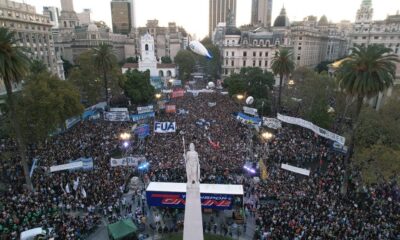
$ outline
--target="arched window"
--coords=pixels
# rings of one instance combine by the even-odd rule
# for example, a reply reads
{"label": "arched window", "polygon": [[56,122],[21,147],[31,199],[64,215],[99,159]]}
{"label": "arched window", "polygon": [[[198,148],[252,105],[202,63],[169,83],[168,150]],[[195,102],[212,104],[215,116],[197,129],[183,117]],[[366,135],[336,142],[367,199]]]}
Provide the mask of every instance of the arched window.
{"label": "arched window", "polygon": [[170,77],[172,75],[170,70],[167,71],[167,76]]}
{"label": "arched window", "polygon": [[145,44],[145,51],[148,51],[149,49],[149,48],[148,44]]}
{"label": "arched window", "polygon": [[253,40],[253,46],[256,46],[258,44],[257,41],[258,40]]}
{"label": "arched window", "polygon": [[64,22],[64,26],[66,29],[67,25],[67,22],[65,20]]}
{"label": "arched window", "polygon": [[260,46],[262,46],[264,45],[264,41],[262,40],[260,40],[260,44],[259,42]]}
{"label": "arched window", "polygon": [[159,76],[162,77],[164,77],[164,74],[162,70],[159,71]]}

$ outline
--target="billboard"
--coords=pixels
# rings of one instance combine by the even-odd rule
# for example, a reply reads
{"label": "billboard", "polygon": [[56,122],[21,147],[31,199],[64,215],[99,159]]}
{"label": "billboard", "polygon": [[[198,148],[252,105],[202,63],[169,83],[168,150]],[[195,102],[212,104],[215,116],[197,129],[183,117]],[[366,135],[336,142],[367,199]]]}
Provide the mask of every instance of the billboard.
{"label": "billboard", "polygon": [[[146,191],[147,202],[149,206],[161,207],[184,208],[185,204],[186,197],[186,193],[178,192],[166,192]],[[202,208],[206,208],[222,210],[228,210],[233,208],[234,199],[235,195],[220,194],[210,193],[201,193],[201,200]]]}

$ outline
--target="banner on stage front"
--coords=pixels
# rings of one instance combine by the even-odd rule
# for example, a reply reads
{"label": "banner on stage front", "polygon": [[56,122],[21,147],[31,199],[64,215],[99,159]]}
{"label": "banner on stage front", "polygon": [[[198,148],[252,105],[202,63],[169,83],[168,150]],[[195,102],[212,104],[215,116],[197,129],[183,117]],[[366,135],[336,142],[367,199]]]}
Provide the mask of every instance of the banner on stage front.
{"label": "banner on stage front", "polygon": [[327,130],[319,127],[310,122],[300,118],[298,118],[282,115],[278,113],[278,114],[277,118],[282,121],[291,124],[297,125],[311,130],[318,135],[334,141],[340,143],[338,144],[344,145],[345,143],[345,137],[338,135]]}
{"label": "banner on stage front", "polygon": [[150,106],[137,107],[137,110],[138,114],[148,113],[149,112],[153,112],[153,105],[148,105]]}
{"label": "banner on stage front", "polygon": [[104,115],[104,120],[109,121],[129,121],[129,112],[127,111],[112,111],[108,112],[105,112]]}
{"label": "banner on stage front", "polygon": [[304,175],[309,176],[310,174],[310,170],[306,169],[304,169],[296,167],[286,164],[281,164],[281,168],[289,171]]}
{"label": "banner on stage front", "polygon": [[275,118],[269,118],[263,117],[263,126],[265,126],[272,129],[278,129],[282,128],[282,124],[281,121]]}
{"label": "banner on stage front", "polygon": [[140,121],[141,120],[155,117],[155,112],[146,112],[148,113],[138,114],[130,115],[131,120],[134,122]]}
{"label": "banner on stage front", "polygon": [[110,163],[111,167],[126,166],[131,166],[135,167],[139,165],[139,162],[143,162],[147,159],[145,157],[141,156],[139,157],[127,157],[118,159],[112,158],[110,159]]}
{"label": "banner on stage front", "polygon": [[155,122],[154,125],[154,132],[159,133],[169,133],[176,132],[176,122]]}
{"label": "banner on stage front", "polygon": [[50,167],[50,171],[51,173],[59,171],[75,169],[84,167],[83,166],[83,162],[81,161],[76,161],[78,162],[74,162],[66,164],[59,165],[53,166]]}

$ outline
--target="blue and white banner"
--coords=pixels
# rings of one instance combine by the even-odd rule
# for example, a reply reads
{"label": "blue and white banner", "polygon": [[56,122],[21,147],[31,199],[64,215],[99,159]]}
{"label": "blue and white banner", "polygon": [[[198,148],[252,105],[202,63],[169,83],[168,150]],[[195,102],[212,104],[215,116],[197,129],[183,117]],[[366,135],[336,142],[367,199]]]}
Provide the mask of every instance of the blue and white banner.
{"label": "blue and white banner", "polygon": [[278,113],[277,118],[283,122],[300,126],[311,130],[318,135],[334,141],[340,143],[338,144],[344,145],[345,143],[345,137],[338,135],[327,130],[319,127],[310,122],[300,118],[293,117],[282,115]]}
{"label": "blue and white banner", "polygon": [[341,143],[335,142],[334,141],[332,146],[333,150],[334,150],[341,153],[346,154],[348,150],[348,147],[340,144]]}
{"label": "blue and white banner", "polygon": [[83,162],[81,161],[76,161],[78,162],[73,162],[65,164],[53,166],[50,167],[50,172],[52,173],[54,172],[66,170],[79,169],[83,167]]}
{"label": "blue and white banner", "polygon": [[110,163],[111,167],[126,166],[132,166],[136,167],[138,166],[140,162],[145,162],[146,160],[147,159],[143,156],[140,156],[136,157],[127,157],[118,159],[112,158],[110,159]]}
{"label": "blue and white banner", "polygon": [[176,122],[155,122],[154,125],[154,132],[159,133],[169,133],[176,132]]}
{"label": "blue and white banner", "polygon": [[70,118],[65,121],[66,129],[69,129],[77,123],[80,122],[81,119],[80,116],[76,116],[71,118]]}
{"label": "blue and white banner", "polygon": [[92,170],[93,168],[93,158],[86,158],[83,157],[79,158],[73,161],[69,161],[72,163],[82,162],[80,163],[82,163],[82,167],[81,168],[71,169],[72,170]]}
{"label": "blue and white banner", "polygon": [[149,112],[153,112],[153,105],[148,105],[150,106],[137,107],[137,110],[138,114],[148,113]]}
{"label": "blue and white banner", "polygon": [[107,121],[129,121],[129,112],[125,111],[112,111],[108,112],[105,112],[104,115],[104,119]]}
{"label": "blue and white banner", "polygon": [[150,118],[154,118],[155,116],[155,112],[150,112],[141,114],[130,115],[131,120],[134,122],[135,122],[146,119]]}
{"label": "blue and white banner", "polygon": [[269,128],[274,129],[278,129],[282,128],[282,124],[281,121],[275,118],[271,118],[263,117],[263,125]]}
{"label": "blue and white banner", "polygon": [[150,135],[150,128],[148,124],[145,124],[140,126],[135,129],[135,133],[137,134],[140,139],[144,139],[146,136]]}
{"label": "blue and white banner", "polygon": [[255,116],[259,117],[258,116],[258,111],[257,109],[244,106],[243,109],[244,113]]}
{"label": "blue and white banner", "polygon": [[238,116],[237,114],[236,119],[245,124],[247,124],[261,126],[261,119],[256,117],[252,117],[247,115],[243,113],[238,113]]}
{"label": "blue and white banner", "polygon": [[181,86],[182,85],[182,81],[180,80],[173,80],[172,85],[175,86]]}

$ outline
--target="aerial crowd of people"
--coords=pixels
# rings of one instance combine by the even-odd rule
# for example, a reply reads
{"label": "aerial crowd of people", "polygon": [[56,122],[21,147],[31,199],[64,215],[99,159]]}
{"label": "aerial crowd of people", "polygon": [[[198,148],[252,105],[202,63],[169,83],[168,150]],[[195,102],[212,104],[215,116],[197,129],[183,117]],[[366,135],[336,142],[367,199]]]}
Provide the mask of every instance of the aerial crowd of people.
{"label": "aerial crowd of people", "polygon": [[[229,96],[217,93],[200,93],[197,97],[187,92],[184,97],[170,99],[169,104],[176,105],[177,113],[161,113],[158,108],[155,119],[142,120],[152,126],[154,120],[176,122],[177,129],[175,133],[151,133],[144,141],[140,154],[144,155],[150,166],[144,177],[145,181],[185,182],[184,144],[194,143],[199,156],[201,171],[201,183],[243,184],[245,192],[244,201],[245,212],[255,219],[255,239],[400,239],[400,191],[397,182],[387,180],[378,185],[366,186],[362,183],[359,172],[354,171],[350,174],[348,195],[341,194],[344,172],[343,155],[331,149],[332,142],[315,135],[309,130],[284,124],[281,129],[273,130],[274,138],[266,140],[257,137],[260,133],[236,120],[232,113],[240,111],[244,103],[234,101]],[[19,156],[15,142],[9,139],[0,139],[0,150],[6,158],[0,166],[0,178],[4,188],[0,196],[0,239],[18,239],[21,232],[36,227],[52,228],[59,239],[80,239],[89,234],[105,219],[109,219],[122,209],[121,200],[133,167],[110,167],[110,159],[113,153],[121,147],[120,133],[131,130],[133,122],[110,122],[98,119],[82,121],[64,132],[30,148],[28,154],[30,159],[38,159],[32,175],[32,182],[35,190],[33,194],[24,187],[24,178]],[[82,157],[93,157],[93,169],[49,173],[50,166],[68,163]],[[267,167],[268,178],[263,181],[255,181],[254,177],[259,175],[247,172],[242,168],[247,162],[257,163],[261,157]],[[279,163],[289,163],[301,167],[311,168],[310,176],[303,176],[281,169]],[[137,144],[136,138],[131,144]]]}

